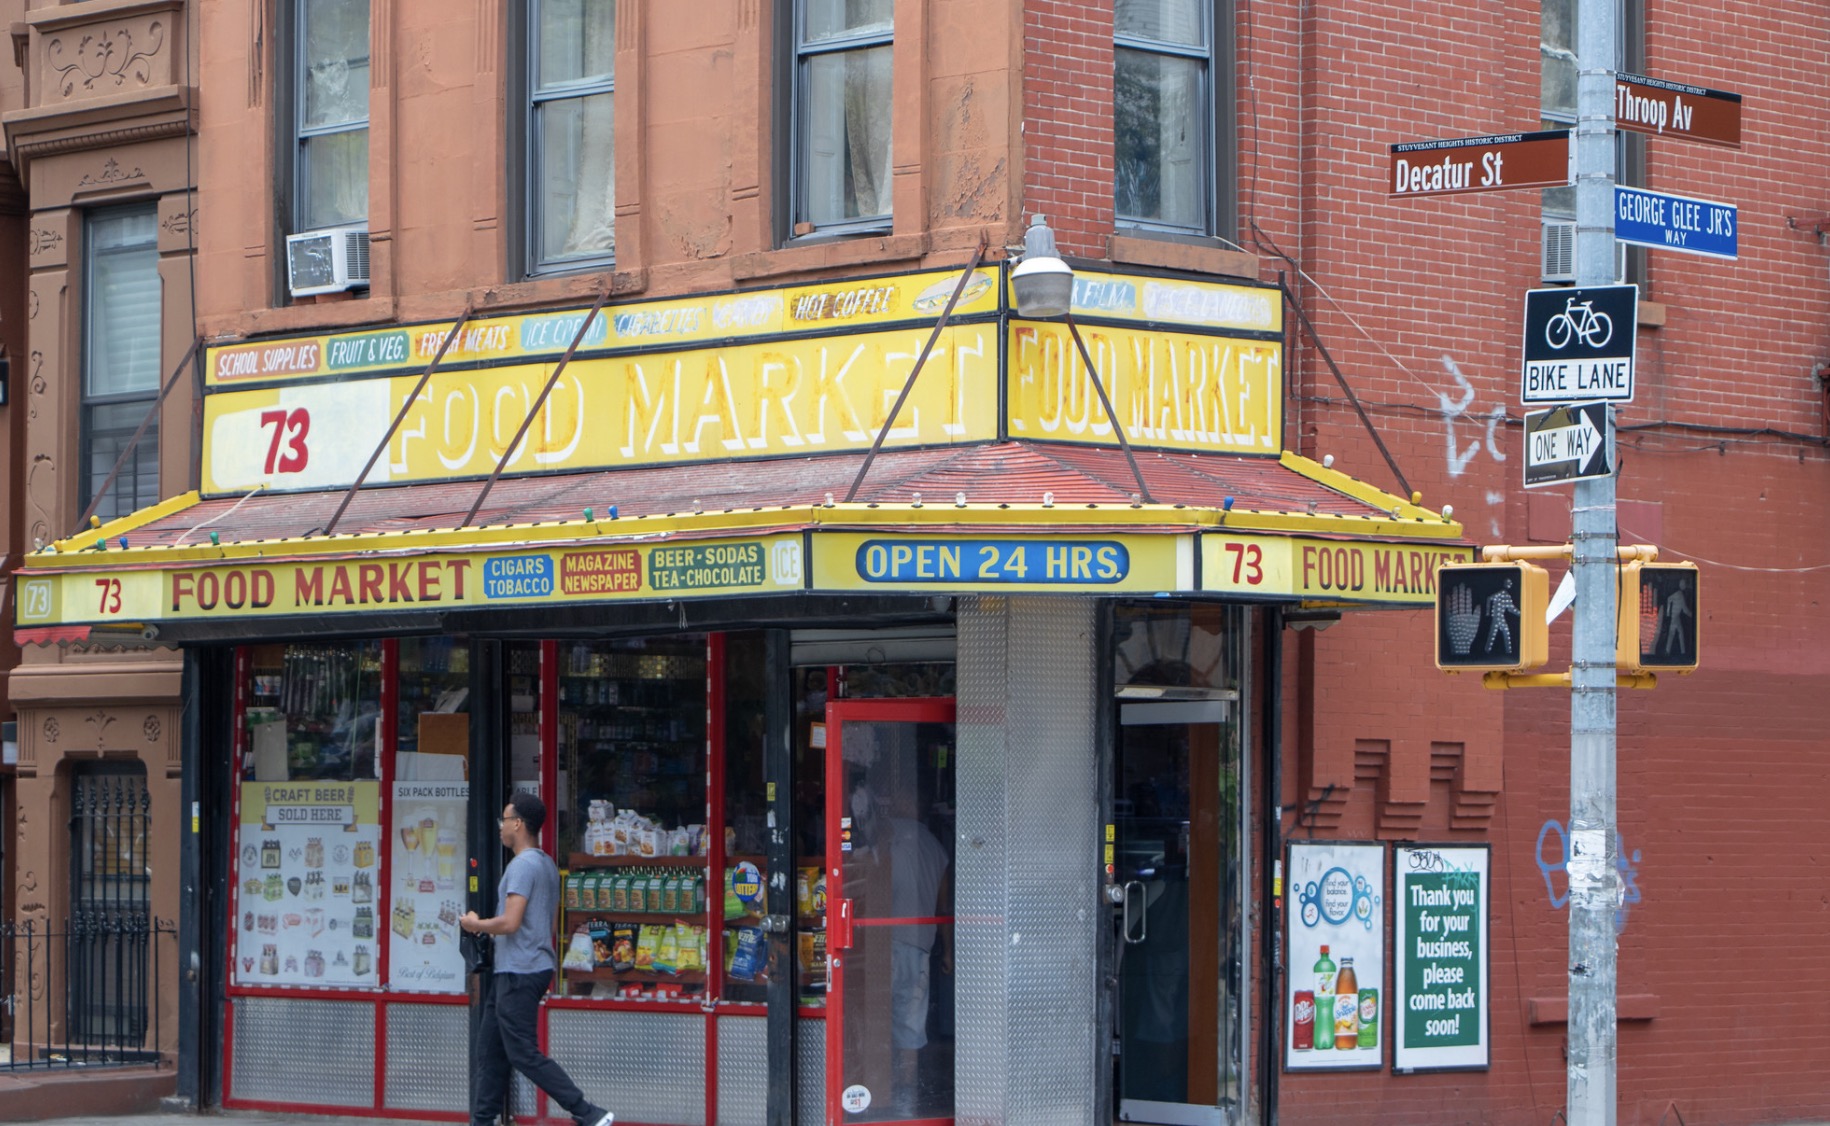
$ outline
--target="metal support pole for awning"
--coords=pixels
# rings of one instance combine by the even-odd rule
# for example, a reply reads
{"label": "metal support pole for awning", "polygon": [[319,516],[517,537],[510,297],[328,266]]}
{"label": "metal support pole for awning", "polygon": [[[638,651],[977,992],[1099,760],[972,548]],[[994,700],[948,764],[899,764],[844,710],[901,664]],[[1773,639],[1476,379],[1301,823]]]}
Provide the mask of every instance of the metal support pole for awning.
{"label": "metal support pole for awning", "polygon": [[458,527],[462,528],[470,525],[543,406],[562,373],[571,360],[594,320],[609,298],[609,288],[606,284],[599,295],[511,442],[507,445],[493,471],[463,521]]}
{"label": "metal support pole for awning", "polygon": [[1123,427],[1113,407],[1105,388],[1077,326],[1071,314],[1064,314],[1063,318],[1077,347],[1090,378],[1111,423],[1125,457],[1133,473],[1139,488],[1139,498],[1145,503],[1154,503],[1129,443]]}
{"label": "metal support pole for awning", "polygon": [[1299,320],[1352,406],[1403,491],[1404,500],[1412,499],[1413,491],[1346,378],[1326,347],[1302,306],[1288,287],[1283,285],[1280,276],[1280,286],[1286,303],[1297,315]]}
{"label": "metal support pole for awning", "polygon": [[872,463],[885,441],[932,349],[936,343],[961,295],[981,263],[988,248],[988,238],[982,230],[972,260],[966,267],[934,326],[928,339],[904,383],[900,393],[877,435],[844,499],[846,503],[851,503],[857,495]]}
{"label": "metal support pole for awning", "polygon": [[78,527],[73,535],[79,534],[89,527],[91,518],[112,486],[121,470],[182,374],[200,348],[203,339],[195,337],[163,386],[158,396],[120,454],[108,475],[79,518]]}
{"label": "metal support pole for awning", "polygon": [[346,509],[389,444],[412,406],[424,389],[449,348],[475,313],[468,304],[463,313],[447,334],[436,353],[411,392],[405,399],[383,438],[372,453],[364,467],[346,492],[332,517],[323,528],[323,534],[332,535]]}

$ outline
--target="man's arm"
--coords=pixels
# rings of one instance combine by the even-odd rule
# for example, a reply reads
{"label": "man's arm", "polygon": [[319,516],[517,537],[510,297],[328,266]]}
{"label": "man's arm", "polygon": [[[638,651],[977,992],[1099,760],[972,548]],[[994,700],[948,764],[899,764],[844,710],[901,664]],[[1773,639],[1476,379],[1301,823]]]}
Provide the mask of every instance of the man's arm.
{"label": "man's arm", "polygon": [[503,914],[489,918],[481,918],[474,912],[468,912],[458,920],[461,928],[472,933],[492,935],[508,935],[519,930],[524,918],[527,906],[527,897],[517,893],[509,893],[505,898],[505,906]]}

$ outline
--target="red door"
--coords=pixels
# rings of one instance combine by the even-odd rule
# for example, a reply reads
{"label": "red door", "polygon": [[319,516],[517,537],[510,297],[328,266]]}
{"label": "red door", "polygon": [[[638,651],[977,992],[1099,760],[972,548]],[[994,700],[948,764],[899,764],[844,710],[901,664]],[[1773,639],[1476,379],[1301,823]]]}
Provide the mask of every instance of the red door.
{"label": "red door", "polygon": [[954,1114],[953,949],[952,865],[956,832],[954,707],[953,699],[840,700],[827,705],[827,876],[831,923],[827,1050],[827,1122],[832,1126],[871,1123],[950,1124]]}

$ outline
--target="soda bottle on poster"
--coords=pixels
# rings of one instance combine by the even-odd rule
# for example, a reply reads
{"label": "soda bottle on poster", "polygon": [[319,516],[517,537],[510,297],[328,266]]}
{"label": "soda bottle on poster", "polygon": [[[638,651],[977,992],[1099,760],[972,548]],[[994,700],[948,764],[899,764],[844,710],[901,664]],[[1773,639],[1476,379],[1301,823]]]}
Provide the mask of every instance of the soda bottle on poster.
{"label": "soda bottle on poster", "polygon": [[1292,1010],[1293,1046],[1296,1051],[1304,1051],[1313,1049],[1316,1012],[1313,990],[1297,990],[1294,995],[1294,1002]]}
{"label": "soda bottle on poster", "polygon": [[1358,1047],[1359,1025],[1359,992],[1352,957],[1344,957],[1341,962],[1337,978],[1337,992],[1334,999],[1333,1016],[1333,1038],[1335,1048],[1339,1050],[1353,1050]]}
{"label": "soda bottle on poster", "polygon": [[1378,990],[1373,988],[1364,988],[1359,991],[1359,1009],[1360,1017],[1359,1046],[1363,1048],[1378,1048]]}
{"label": "soda bottle on poster", "polygon": [[1332,1016],[1334,1011],[1336,982],[1336,964],[1330,957],[1328,944],[1323,944],[1313,970],[1316,978],[1315,997],[1314,1046],[1318,1051],[1334,1048],[1334,1032],[1335,1026]]}

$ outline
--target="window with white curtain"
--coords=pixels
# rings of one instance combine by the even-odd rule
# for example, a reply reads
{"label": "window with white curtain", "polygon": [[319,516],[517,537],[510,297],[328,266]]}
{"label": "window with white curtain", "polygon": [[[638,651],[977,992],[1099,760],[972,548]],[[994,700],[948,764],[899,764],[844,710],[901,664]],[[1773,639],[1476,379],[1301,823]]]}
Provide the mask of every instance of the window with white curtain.
{"label": "window with white curtain", "polygon": [[[85,225],[83,272],[83,320],[81,436],[81,504],[86,507],[103,485],[133,435],[156,402],[161,376],[161,286],[158,268],[156,204],[150,203],[90,212]],[[155,416],[94,511],[104,522],[158,501],[158,422]]]}
{"label": "window with white curtain", "polygon": [[892,69],[894,0],[796,0],[794,15],[793,235],[888,229],[891,217],[891,177]]}
{"label": "window with white curtain", "polygon": [[1115,214],[1119,225],[1195,235],[1214,234],[1215,169],[1214,0],[1114,0],[1114,70]]}
{"label": "window with white curtain", "polygon": [[[1576,0],[1541,0],[1540,76],[1541,84],[1540,116],[1542,129],[1574,129],[1577,118],[1579,56]],[[1574,270],[1575,187],[1571,185],[1542,189],[1543,270],[1546,280],[1571,280]],[[1633,70],[1643,53],[1644,25],[1641,0],[1618,0],[1615,6],[1616,52],[1609,65],[1616,70]],[[1643,142],[1626,132],[1616,133],[1616,181],[1622,184],[1638,184],[1643,177]],[[1644,256],[1637,248],[1622,248],[1620,280],[1637,281],[1643,272]]]}
{"label": "window with white curtain", "polygon": [[362,223],[368,219],[370,35],[370,0],[293,0],[296,48],[294,71],[294,178],[293,231],[298,232]]}
{"label": "window with white curtain", "polygon": [[615,254],[615,80],[616,0],[527,0],[528,26],[527,216],[528,266],[533,273],[608,264]]}

